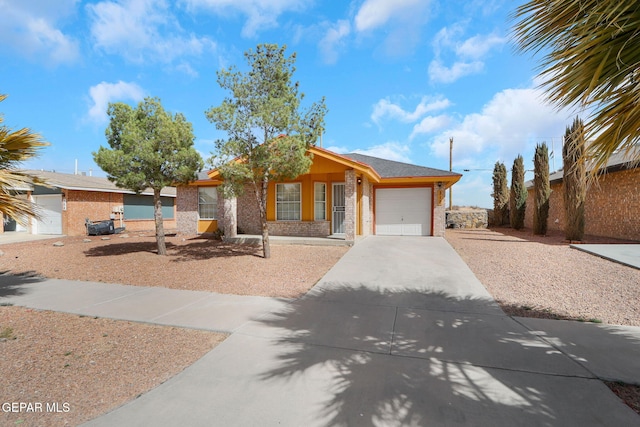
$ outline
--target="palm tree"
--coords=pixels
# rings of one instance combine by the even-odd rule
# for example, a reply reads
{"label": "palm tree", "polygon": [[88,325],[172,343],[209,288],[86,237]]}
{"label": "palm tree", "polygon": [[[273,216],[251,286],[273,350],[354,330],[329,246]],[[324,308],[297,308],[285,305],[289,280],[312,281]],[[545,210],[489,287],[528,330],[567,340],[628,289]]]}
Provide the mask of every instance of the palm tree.
{"label": "palm tree", "polygon": [[636,161],[640,162],[640,151],[634,148],[640,134],[640,104],[637,99],[640,86],[640,6],[636,0],[603,1],[599,0],[531,0],[516,9],[513,18],[517,21],[513,31],[519,49],[524,52],[547,52],[540,64],[542,84],[550,101],[560,107],[580,107],[593,112],[585,125],[587,140],[592,140],[584,155],[593,160],[593,175],[604,166],[611,155],[618,150],[624,151]]}
{"label": "palm tree", "polygon": [[[39,149],[47,144],[42,137],[26,128],[14,131],[3,125],[4,119],[0,113],[0,213],[26,225],[28,218],[39,217],[34,204],[27,200],[19,197],[15,189],[25,187],[32,183],[41,181],[16,169],[19,163],[34,157]],[[0,103],[8,96],[0,94]]]}

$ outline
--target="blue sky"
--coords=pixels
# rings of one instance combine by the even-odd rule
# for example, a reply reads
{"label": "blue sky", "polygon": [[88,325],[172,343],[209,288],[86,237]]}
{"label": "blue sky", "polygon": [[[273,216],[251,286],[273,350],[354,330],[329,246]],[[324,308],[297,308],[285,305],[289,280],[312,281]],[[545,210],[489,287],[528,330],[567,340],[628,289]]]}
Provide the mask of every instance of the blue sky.
{"label": "blue sky", "polygon": [[[339,152],[355,152],[449,170],[449,137],[454,138],[453,169],[465,175],[454,188],[453,204],[492,207],[491,172],[496,161],[503,161],[510,170],[517,153],[524,156],[527,169],[531,169],[535,143],[545,142],[559,154],[563,132],[573,116],[571,112],[559,111],[544,102],[543,92],[536,88],[536,58],[516,53],[510,37],[509,15],[519,3],[505,0],[460,1],[416,0],[365,0],[343,1],[283,0],[121,0],[99,1],[59,0],[0,0],[0,92],[10,96],[0,106],[7,125],[15,129],[29,126],[52,144],[23,167],[74,173],[76,158],[79,170],[103,176],[90,154],[106,143],[104,132],[107,125],[106,107],[109,102],[137,103],[146,96],[160,97],[166,110],[183,113],[194,127],[197,150],[206,158],[213,149],[213,140],[226,137],[207,121],[203,112],[227,96],[216,83],[216,70],[233,65],[246,70],[243,53],[261,43],[287,44],[289,53],[297,52],[296,77],[309,103],[325,96],[328,109],[323,147]],[[561,167],[561,155],[550,162],[557,169]]]}

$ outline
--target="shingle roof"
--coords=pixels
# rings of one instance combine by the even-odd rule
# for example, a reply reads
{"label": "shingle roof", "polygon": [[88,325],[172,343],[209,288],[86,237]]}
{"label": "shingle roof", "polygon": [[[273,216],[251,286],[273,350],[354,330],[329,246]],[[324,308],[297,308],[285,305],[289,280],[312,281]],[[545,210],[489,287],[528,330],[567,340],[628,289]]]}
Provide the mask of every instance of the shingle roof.
{"label": "shingle roof", "polygon": [[383,178],[416,177],[420,177],[427,176],[431,177],[448,176],[461,176],[461,174],[427,167],[400,162],[383,159],[357,153],[349,153],[341,155],[359,162],[364,163],[370,166]]}
{"label": "shingle roof", "polygon": [[[69,174],[45,171],[29,170],[24,172],[42,179],[50,185],[59,188],[73,190],[95,191],[134,194],[134,192],[129,190],[120,188],[106,178],[102,177]],[[176,191],[175,187],[164,187],[161,192],[161,196],[176,197]],[[140,193],[144,195],[151,195],[154,193],[150,188]]]}

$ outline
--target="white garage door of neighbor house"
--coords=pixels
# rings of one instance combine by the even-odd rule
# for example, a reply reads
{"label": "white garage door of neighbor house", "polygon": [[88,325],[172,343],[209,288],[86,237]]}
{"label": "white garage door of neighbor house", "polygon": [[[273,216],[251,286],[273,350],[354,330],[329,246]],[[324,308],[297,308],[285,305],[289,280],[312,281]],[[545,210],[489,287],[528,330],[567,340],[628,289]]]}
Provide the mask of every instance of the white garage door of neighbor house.
{"label": "white garage door of neighbor house", "polygon": [[35,234],[62,234],[62,195],[41,195],[39,196],[34,196],[34,201],[38,207],[41,218],[36,223]]}
{"label": "white garage door of neighbor house", "polygon": [[418,236],[431,234],[431,188],[394,188],[392,189],[376,189],[375,196],[375,222],[377,235],[395,235]]}

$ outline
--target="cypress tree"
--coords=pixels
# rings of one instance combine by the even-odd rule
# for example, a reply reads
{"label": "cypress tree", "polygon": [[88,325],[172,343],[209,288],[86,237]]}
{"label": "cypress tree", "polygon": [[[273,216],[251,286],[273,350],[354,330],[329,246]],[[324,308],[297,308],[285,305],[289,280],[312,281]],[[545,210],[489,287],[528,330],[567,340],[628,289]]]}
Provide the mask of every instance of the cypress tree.
{"label": "cypress tree", "polygon": [[523,158],[520,154],[514,161],[512,172],[512,180],[510,196],[510,218],[511,226],[518,231],[524,227],[524,220],[525,214],[527,193],[524,182],[524,174],[525,172]]}
{"label": "cypress tree", "polygon": [[564,145],[563,146],[563,176],[565,219],[565,238],[570,241],[574,240],[579,241],[584,237],[585,218],[584,206],[586,197],[586,174],[584,154],[585,148],[585,134],[584,125],[581,119],[577,117],[571,126],[566,128]]}
{"label": "cypress tree", "polygon": [[547,225],[549,210],[550,185],[549,180],[549,161],[548,148],[545,142],[536,146],[534,158],[534,211],[533,222],[534,234],[541,235],[545,235],[547,231]]}
{"label": "cypress tree", "polygon": [[495,225],[509,225],[509,191],[507,181],[507,173],[506,166],[501,162],[496,162],[493,173],[493,193],[492,195],[494,199],[494,221]]}

